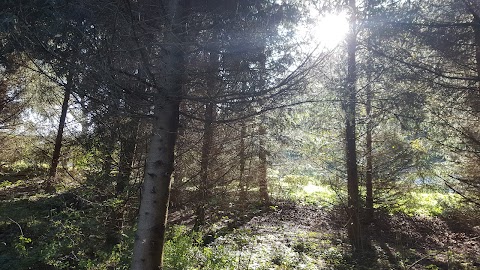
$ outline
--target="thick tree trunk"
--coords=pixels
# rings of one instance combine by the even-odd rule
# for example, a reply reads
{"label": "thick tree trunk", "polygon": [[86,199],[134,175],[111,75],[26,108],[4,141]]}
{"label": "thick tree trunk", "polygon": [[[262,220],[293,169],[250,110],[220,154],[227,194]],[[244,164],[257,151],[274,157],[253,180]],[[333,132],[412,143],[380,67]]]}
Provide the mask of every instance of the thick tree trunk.
{"label": "thick tree trunk", "polygon": [[69,103],[70,96],[72,92],[73,84],[73,72],[69,71],[67,75],[67,80],[66,85],[64,89],[64,95],[61,112],[55,143],[55,144],[48,176],[47,182],[45,187],[47,192],[54,192],[55,190],[53,184],[55,180],[58,165],[59,161],[62,143],[64,130]]}
{"label": "thick tree trunk", "polygon": [[167,219],[170,188],[170,177],[173,171],[174,155],[174,148],[178,124],[179,104],[175,97],[166,99],[158,97],[156,101],[155,118],[153,133],[149,147],[149,151],[147,159],[139,213],[138,226],[135,238],[134,251],[132,269],[136,270],[147,269],[161,269],[165,231]]}
{"label": "thick tree trunk", "polygon": [[171,177],[174,165],[174,153],[179,121],[179,106],[182,96],[182,85],[184,69],[184,51],[182,47],[182,43],[185,33],[182,24],[185,18],[187,9],[186,5],[188,1],[176,0],[169,0],[167,4],[167,16],[168,24],[162,48],[163,49],[161,87],[157,89],[154,101],[154,121],[152,138],[149,145],[138,220],[138,224],[135,238],[131,270],[153,270],[163,269],[163,251],[170,193]]}
{"label": "thick tree trunk", "polygon": [[357,79],[356,68],[356,48],[357,44],[356,35],[356,5],[355,0],[348,0],[347,3],[351,9],[350,26],[350,31],[347,38],[347,66],[346,90],[345,113],[346,118],[345,125],[346,153],[346,161],[348,189],[348,215],[349,219],[348,226],[348,234],[354,250],[362,250],[362,230],[359,215],[360,205],[359,194],[357,161],[356,146],[356,105],[357,101],[356,84]]}

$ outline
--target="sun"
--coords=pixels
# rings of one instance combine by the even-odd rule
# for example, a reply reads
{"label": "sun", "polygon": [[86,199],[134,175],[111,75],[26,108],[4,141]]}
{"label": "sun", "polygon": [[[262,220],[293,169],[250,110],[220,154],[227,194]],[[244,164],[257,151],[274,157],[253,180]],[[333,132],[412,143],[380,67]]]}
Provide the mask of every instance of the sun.
{"label": "sun", "polygon": [[338,13],[331,13],[319,16],[318,23],[311,29],[311,33],[313,37],[314,42],[318,44],[322,48],[329,49],[333,49],[342,42],[345,38],[348,32],[349,28],[349,24],[346,12],[342,12]]}
{"label": "sun", "polygon": [[349,29],[349,23],[347,11],[342,11],[323,13],[314,7],[312,6],[307,6],[306,11],[306,19],[301,21],[297,26],[295,35],[299,42],[301,49],[310,52],[314,51],[323,53],[327,51],[330,51],[337,47],[347,36]]}

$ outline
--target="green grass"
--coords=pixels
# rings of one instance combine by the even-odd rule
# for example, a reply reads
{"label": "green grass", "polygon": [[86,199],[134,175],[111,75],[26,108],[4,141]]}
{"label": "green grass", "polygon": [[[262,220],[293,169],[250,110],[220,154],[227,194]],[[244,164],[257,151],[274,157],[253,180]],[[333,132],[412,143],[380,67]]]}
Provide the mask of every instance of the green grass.
{"label": "green grass", "polygon": [[[271,191],[275,199],[286,200],[304,204],[326,207],[337,205],[347,197],[344,189],[337,190],[315,177],[298,175],[287,175],[282,178],[278,178],[273,181]],[[398,197],[396,197],[393,204],[389,205],[389,211],[393,213],[404,213],[411,216],[415,215],[432,216],[437,216],[443,214],[445,210],[458,208],[461,203],[461,198],[458,194],[439,191],[433,191],[425,190],[423,191],[409,191]]]}
{"label": "green grass", "polygon": [[[31,269],[87,269],[92,270],[115,269],[128,269],[132,250],[134,228],[125,228],[120,243],[112,247],[106,247],[106,222],[112,209],[120,207],[123,201],[113,198],[95,201],[95,194],[88,195],[88,190],[70,190],[63,194],[49,195],[40,193],[0,202],[0,269],[10,270]],[[281,220],[282,204],[270,206],[267,213],[278,213],[277,221],[284,222],[278,224],[269,219],[257,224],[260,227],[234,229],[225,233],[208,246],[203,243],[204,235],[200,232],[193,232],[184,226],[173,226],[169,229],[165,246],[165,269],[182,269],[191,270],[210,269],[214,270],[231,269],[355,269],[346,250],[346,241],[338,234],[318,228],[314,230],[299,228],[298,223]],[[271,181],[271,191],[274,199],[285,199],[298,204],[318,206],[318,211],[331,211],[326,207],[338,204],[345,195],[344,191],[337,191],[317,178],[308,176],[288,175],[275,182]],[[397,200],[393,207],[388,209],[393,213],[403,213],[410,215],[434,216],[459,207],[461,201],[459,196],[438,191],[416,191],[405,194]],[[78,205],[74,198],[70,196],[74,191],[93,203],[86,205]],[[449,261],[467,261],[444,252],[437,256],[448,256]],[[1,188],[17,187],[17,184],[6,183]],[[219,223],[227,222],[230,218],[226,216]],[[25,185],[33,183],[24,180]],[[414,255],[405,257],[417,259]],[[257,213],[260,218],[263,214]]]}
{"label": "green grass", "polygon": [[232,250],[222,245],[214,246],[203,246],[203,233],[190,231],[184,226],[172,226],[167,233],[167,239],[165,243],[164,265],[164,269],[171,270],[179,269],[192,270],[200,269],[223,270],[235,269],[236,261],[235,256],[232,256]]}
{"label": "green grass", "polygon": [[50,269],[128,269],[131,246],[133,242],[133,234],[129,232],[122,238],[121,243],[112,248],[105,246],[105,221],[110,212],[107,207],[99,203],[88,207],[78,205],[69,193],[50,195],[38,193],[24,198],[0,202],[0,245],[0,270]]}
{"label": "green grass", "polygon": [[452,209],[458,207],[460,204],[461,198],[459,195],[452,193],[447,193],[435,191],[431,191],[419,192],[414,191],[406,194],[401,198],[397,200],[396,204],[391,208],[391,212],[401,212],[411,216],[415,215],[430,216],[435,216],[443,214],[446,209]]}
{"label": "green grass", "polygon": [[287,200],[305,204],[328,207],[339,203],[339,199],[345,196],[344,191],[335,190],[329,185],[325,184],[317,178],[309,176],[293,175],[288,175],[272,183],[272,196],[277,199],[283,200]]}

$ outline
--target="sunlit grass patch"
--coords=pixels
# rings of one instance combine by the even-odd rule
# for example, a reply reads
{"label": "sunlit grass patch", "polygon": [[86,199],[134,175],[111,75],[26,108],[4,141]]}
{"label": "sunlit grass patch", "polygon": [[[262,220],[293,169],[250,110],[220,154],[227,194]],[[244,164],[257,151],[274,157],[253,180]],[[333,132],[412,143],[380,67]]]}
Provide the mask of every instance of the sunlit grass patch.
{"label": "sunlit grass patch", "polygon": [[461,198],[460,196],[454,193],[449,193],[435,192],[411,192],[399,199],[392,209],[392,212],[402,212],[408,215],[414,216],[412,215],[434,216],[439,215],[443,213],[445,209],[450,208],[456,208],[460,204]]}
{"label": "sunlit grass patch", "polygon": [[0,183],[0,189],[5,188],[11,187],[18,186],[20,181],[18,181],[14,183],[10,182],[12,181],[6,180]]}
{"label": "sunlit grass patch", "polygon": [[331,206],[337,204],[339,199],[339,191],[335,191],[331,186],[323,183],[319,179],[310,176],[294,175],[287,175],[273,183],[272,190],[273,197],[280,199],[288,200],[312,205],[327,206]]}

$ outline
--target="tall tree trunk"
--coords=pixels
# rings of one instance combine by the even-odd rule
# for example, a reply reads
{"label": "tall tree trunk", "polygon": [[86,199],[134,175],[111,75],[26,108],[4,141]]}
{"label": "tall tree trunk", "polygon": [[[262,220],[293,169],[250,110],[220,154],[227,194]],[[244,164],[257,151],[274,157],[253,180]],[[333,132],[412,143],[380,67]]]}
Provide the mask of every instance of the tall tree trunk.
{"label": "tall tree trunk", "polygon": [[[175,159],[173,178],[173,182],[172,184],[170,198],[170,207],[175,207],[181,204],[181,193],[180,189],[182,185],[183,180],[185,171],[180,167],[185,163],[181,159],[177,154]],[[183,152],[182,142],[177,142],[185,136],[186,130],[184,126],[186,123],[180,119],[179,126],[177,133],[177,141],[175,149],[176,153]],[[186,103],[181,103],[180,108],[181,112],[184,108]]]}
{"label": "tall tree trunk", "polygon": [[205,214],[208,201],[212,186],[212,179],[215,179],[209,173],[212,161],[212,154],[214,130],[215,129],[214,122],[216,118],[216,105],[214,101],[214,96],[217,91],[217,80],[219,65],[219,56],[214,47],[209,53],[207,78],[206,79],[206,97],[209,99],[205,105],[204,120],[203,137],[201,153],[200,170],[199,175],[200,179],[199,188],[199,203],[196,211],[197,216],[195,224],[196,229],[205,224]]}
{"label": "tall tree trunk", "polygon": [[[266,118],[264,115],[260,115],[259,132],[259,150],[258,155],[259,161],[259,165],[257,173],[258,179],[260,198],[262,202],[267,204],[270,203],[270,200],[268,192],[267,166],[267,157],[266,140],[267,130],[265,126]],[[262,49],[259,53],[259,63],[260,75],[258,85],[260,90],[263,91],[266,84],[266,61],[265,48],[263,43]],[[260,101],[261,108],[264,104],[263,101]]]}
{"label": "tall tree trunk", "polygon": [[260,123],[259,130],[259,149],[258,156],[259,160],[258,175],[258,181],[260,194],[260,198],[263,203],[269,203],[270,200],[268,192],[267,166],[267,154],[265,138],[266,134],[267,134],[266,129],[263,123]]}
{"label": "tall tree trunk", "polygon": [[372,94],[373,96],[370,79],[368,80],[368,84],[366,88],[366,108],[367,120],[366,143],[366,194],[365,209],[366,207],[365,223],[368,224],[372,223],[374,217],[373,198],[373,172],[372,139],[372,131],[373,127],[372,122],[372,112],[371,114],[372,106],[371,104],[372,100]]}
{"label": "tall tree trunk", "polygon": [[240,137],[239,154],[239,200],[240,202],[244,202],[246,198],[246,184],[244,175],[245,175],[246,156],[245,151],[246,124],[244,120],[241,123]]}
{"label": "tall tree trunk", "polygon": [[163,248],[168,210],[171,176],[173,170],[174,156],[174,148],[178,123],[178,102],[176,97],[169,97],[168,99],[157,97],[155,112],[155,121],[147,159],[146,164],[144,182],[142,188],[141,201],[138,220],[138,226],[135,238],[132,269],[136,270],[147,269],[161,269],[162,265]]}
{"label": "tall tree trunk", "polygon": [[359,218],[360,202],[359,198],[358,173],[356,147],[356,105],[357,101],[356,84],[357,79],[356,68],[356,48],[357,44],[356,35],[356,5],[355,0],[347,0],[347,5],[351,8],[350,29],[347,39],[347,69],[346,88],[345,115],[346,119],[345,124],[346,156],[347,179],[348,191],[348,215],[349,219],[348,226],[348,234],[354,250],[362,250],[362,230]]}
{"label": "tall tree trunk", "polygon": [[197,214],[195,225],[196,229],[205,224],[205,214],[208,201],[212,186],[211,182],[212,178],[209,172],[211,166],[212,156],[214,129],[214,123],[216,116],[216,105],[213,100],[214,94],[217,90],[217,77],[219,65],[219,60],[217,52],[214,49],[209,52],[208,69],[206,81],[206,94],[209,101],[205,104],[203,137],[201,153],[200,170],[199,175],[200,179],[199,188],[199,203],[196,210]]}
{"label": "tall tree trunk", "polygon": [[[372,133],[373,126],[372,121],[372,109],[373,87],[372,76],[372,72],[371,68],[374,66],[372,62],[370,57],[368,57],[367,62],[367,68],[366,72],[367,76],[366,95],[366,115],[367,119],[366,144],[366,173],[365,177],[366,181],[365,185],[366,189],[365,208],[365,216],[364,218],[365,224],[369,224],[373,222],[374,215],[373,200],[373,178]],[[372,0],[367,0],[366,5],[366,17],[370,19],[373,12],[373,6]],[[371,52],[372,44],[371,36],[367,36],[367,50]]]}
{"label": "tall tree trunk", "polygon": [[154,100],[154,121],[151,140],[149,145],[140,205],[137,230],[135,238],[131,270],[153,270],[163,269],[163,257],[165,233],[168,212],[171,178],[174,165],[174,153],[179,121],[179,107],[182,96],[182,85],[184,69],[184,51],[182,44],[186,32],[183,27],[186,16],[188,0],[168,0],[166,19],[168,24],[164,35],[162,73],[162,87],[157,89]]}
{"label": "tall tree trunk", "polygon": [[69,101],[74,83],[73,80],[73,72],[69,71],[67,75],[67,80],[66,85],[64,89],[64,95],[61,112],[55,143],[54,149],[51,162],[48,179],[46,185],[46,192],[54,192],[55,190],[53,183],[55,180],[58,165],[59,161],[62,143],[64,130],[69,103]]}
{"label": "tall tree trunk", "polygon": [[199,204],[197,208],[197,217],[196,221],[195,226],[198,230],[198,227],[205,224],[205,212],[208,198],[209,198],[210,189],[211,183],[210,185],[209,169],[213,139],[214,128],[213,127],[215,104],[212,102],[208,102],[205,107],[204,122],[204,130],[202,146],[201,159],[200,170],[199,175],[200,179],[199,188]]}
{"label": "tall tree trunk", "polygon": [[[477,100],[480,93],[480,14],[474,13],[474,20],[473,20],[475,40],[476,52],[475,50],[476,63],[477,81],[478,89],[477,96]],[[478,109],[480,107],[477,107],[477,111]]]}
{"label": "tall tree trunk", "polygon": [[467,9],[473,17],[472,22],[473,33],[474,37],[475,55],[476,68],[477,84],[477,91],[472,91],[470,98],[470,103],[472,108],[478,113],[480,106],[480,5],[473,0],[462,0],[465,4]]}

